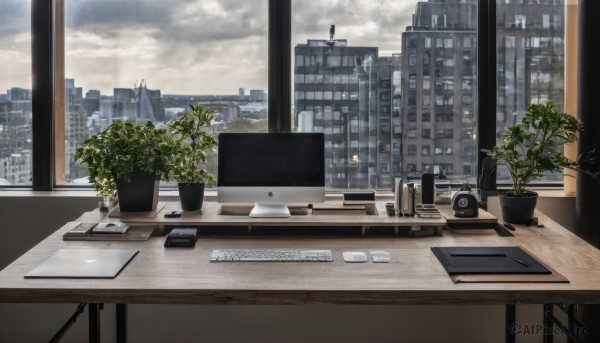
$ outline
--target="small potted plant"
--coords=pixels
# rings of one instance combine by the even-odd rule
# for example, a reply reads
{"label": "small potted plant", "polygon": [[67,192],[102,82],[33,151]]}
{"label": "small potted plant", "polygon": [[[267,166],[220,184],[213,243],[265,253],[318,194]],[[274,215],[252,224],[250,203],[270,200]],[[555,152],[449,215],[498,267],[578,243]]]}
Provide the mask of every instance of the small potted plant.
{"label": "small potted plant", "polygon": [[159,183],[161,179],[167,179],[169,174],[169,167],[168,160],[173,151],[173,141],[164,129],[158,129],[150,122],[144,125],[121,121],[116,121],[105,130],[87,139],[81,147],[76,150],[75,161],[87,164],[89,180],[93,185],[99,196],[104,197],[117,194],[120,211],[127,212],[150,211],[157,207]]}
{"label": "small potted plant", "polygon": [[495,146],[490,150],[481,150],[493,158],[504,161],[512,179],[512,187],[510,191],[499,194],[503,218],[505,222],[521,224],[529,224],[533,219],[533,215],[537,200],[537,193],[526,188],[530,181],[543,175],[544,172],[562,172],[563,167],[586,173],[596,180],[600,179],[600,172],[593,172],[583,169],[579,163],[586,162],[592,162],[595,158],[593,151],[582,154],[575,160],[571,160],[564,156],[560,150],[564,144],[576,141],[578,133],[583,132],[583,124],[571,115],[555,109],[551,100],[544,104],[532,104],[524,115],[521,123],[510,126],[505,129],[501,136],[503,144]]}
{"label": "small potted plant", "polygon": [[173,178],[177,181],[182,210],[193,211],[201,209],[204,197],[204,189],[206,184],[215,184],[215,178],[202,167],[206,160],[206,154],[212,150],[217,144],[216,140],[208,134],[205,130],[215,118],[215,112],[210,108],[201,104],[196,105],[189,105],[189,111],[175,118],[168,128],[174,139],[175,150],[170,160],[170,164]]}

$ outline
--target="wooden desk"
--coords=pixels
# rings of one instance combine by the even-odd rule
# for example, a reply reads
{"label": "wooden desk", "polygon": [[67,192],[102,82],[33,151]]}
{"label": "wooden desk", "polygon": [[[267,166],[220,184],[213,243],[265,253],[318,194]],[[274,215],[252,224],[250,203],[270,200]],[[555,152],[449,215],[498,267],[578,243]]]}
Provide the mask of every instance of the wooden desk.
{"label": "wooden desk", "polygon": [[[50,303],[185,304],[523,304],[568,303],[591,304],[600,303],[600,252],[541,213],[536,213],[545,228],[516,226],[515,237],[500,237],[492,230],[468,230],[446,231],[444,235],[418,238],[358,236],[257,235],[251,234],[202,236],[193,249],[163,248],[164,237],[152,237],[147,241],[63,241],[61,236],[79,222],[70,222],[0,272],[0,303]],[[520,245],[568,278],[571,283],[474,283],[454,284],[431,251],[432,246],[483,246]],[[114,280],[26,279],[22,277],[59,248],[109,248],[136,249],[140,251],[130,264]],[[332,249],[334,262],[329,263],[250,263],[210,263],[209,254],[215,248],[297,248]],[[391,262],[386,264],[351,264],[343,262],[342,251],[388,250],[391,254]],[[282,219],[220,218],[203,217],[200,221],[183,216],[180,223],[202,225],[239,224],[281,225]],[[350,223],[373,225],[372,219],[356,218],[343,224],[323,215],[321,225],[346,225]],[[83,214],[80,220],[106,218],[95,212]],[[166,221],[161,215],[149,222],[162,226]],[[311,225],[306,219],[298,219],[304,225]],[[295,225],[295,217],[285,223]]]}

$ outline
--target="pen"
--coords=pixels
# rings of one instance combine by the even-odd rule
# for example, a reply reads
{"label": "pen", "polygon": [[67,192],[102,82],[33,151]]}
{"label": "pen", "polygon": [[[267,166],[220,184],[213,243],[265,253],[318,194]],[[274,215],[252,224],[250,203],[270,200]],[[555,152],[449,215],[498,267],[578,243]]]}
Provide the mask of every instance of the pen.
{"label": "pen", "polygon": [[514,260],[521,264],[522,265],[526,267],[528,267],[528,264],[514,256],[512,256]]}
{"label": "pen", "polygon": [[469,256],[476,257],[503,257],[507,255],[503,253],[451,253],[450,256],[457,256],[461,257],[461,256],[465,257]]}

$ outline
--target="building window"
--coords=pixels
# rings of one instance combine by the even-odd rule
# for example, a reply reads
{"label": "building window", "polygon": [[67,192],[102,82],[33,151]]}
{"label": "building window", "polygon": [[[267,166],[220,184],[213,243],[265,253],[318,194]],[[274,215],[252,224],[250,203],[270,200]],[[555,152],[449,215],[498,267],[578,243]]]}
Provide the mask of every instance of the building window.
{"label": "building window", "polygon": [[408,145],[407,149],[407,153],[409,156],[413,156],[416,155],[417,148],[416,145]]}
{"label": "building window", "polygon": [[453,139],[453,134],[454,130],[452,129],[441,129],[436,131],[436,138],[445,139]]}
{"label": "building window", "polygon": [[410,122],[416,122],[416,117],[417,119],[416,112],[413,111],[415,110],[411,111],[410,111],[407,116],[407,120]]}
{"label": "building window", "polygon": [[409,88],[412,89],[416,89],[416,75],[409,75]]}
{"label": "building window", "polygon": [[426,139],[430,139],[431,137],[431,129],[427,128],[423,128],[425,129],[422,129],[422,138]]}
{"label": "building window", "polygon": [[423,146],[422,149],[422,156],[429,156],[430,154],[430,146]]}

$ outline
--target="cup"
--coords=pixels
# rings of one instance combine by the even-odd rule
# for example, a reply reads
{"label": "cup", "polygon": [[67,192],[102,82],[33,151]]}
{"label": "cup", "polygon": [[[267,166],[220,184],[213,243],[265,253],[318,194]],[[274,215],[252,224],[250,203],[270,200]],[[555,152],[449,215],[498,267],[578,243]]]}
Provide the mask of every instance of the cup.
{"label": "cup", "polygon": [[386,203],[385,206],[387,215],[390,216],[395,216],[396,214],[394,206],[394,203]]}

